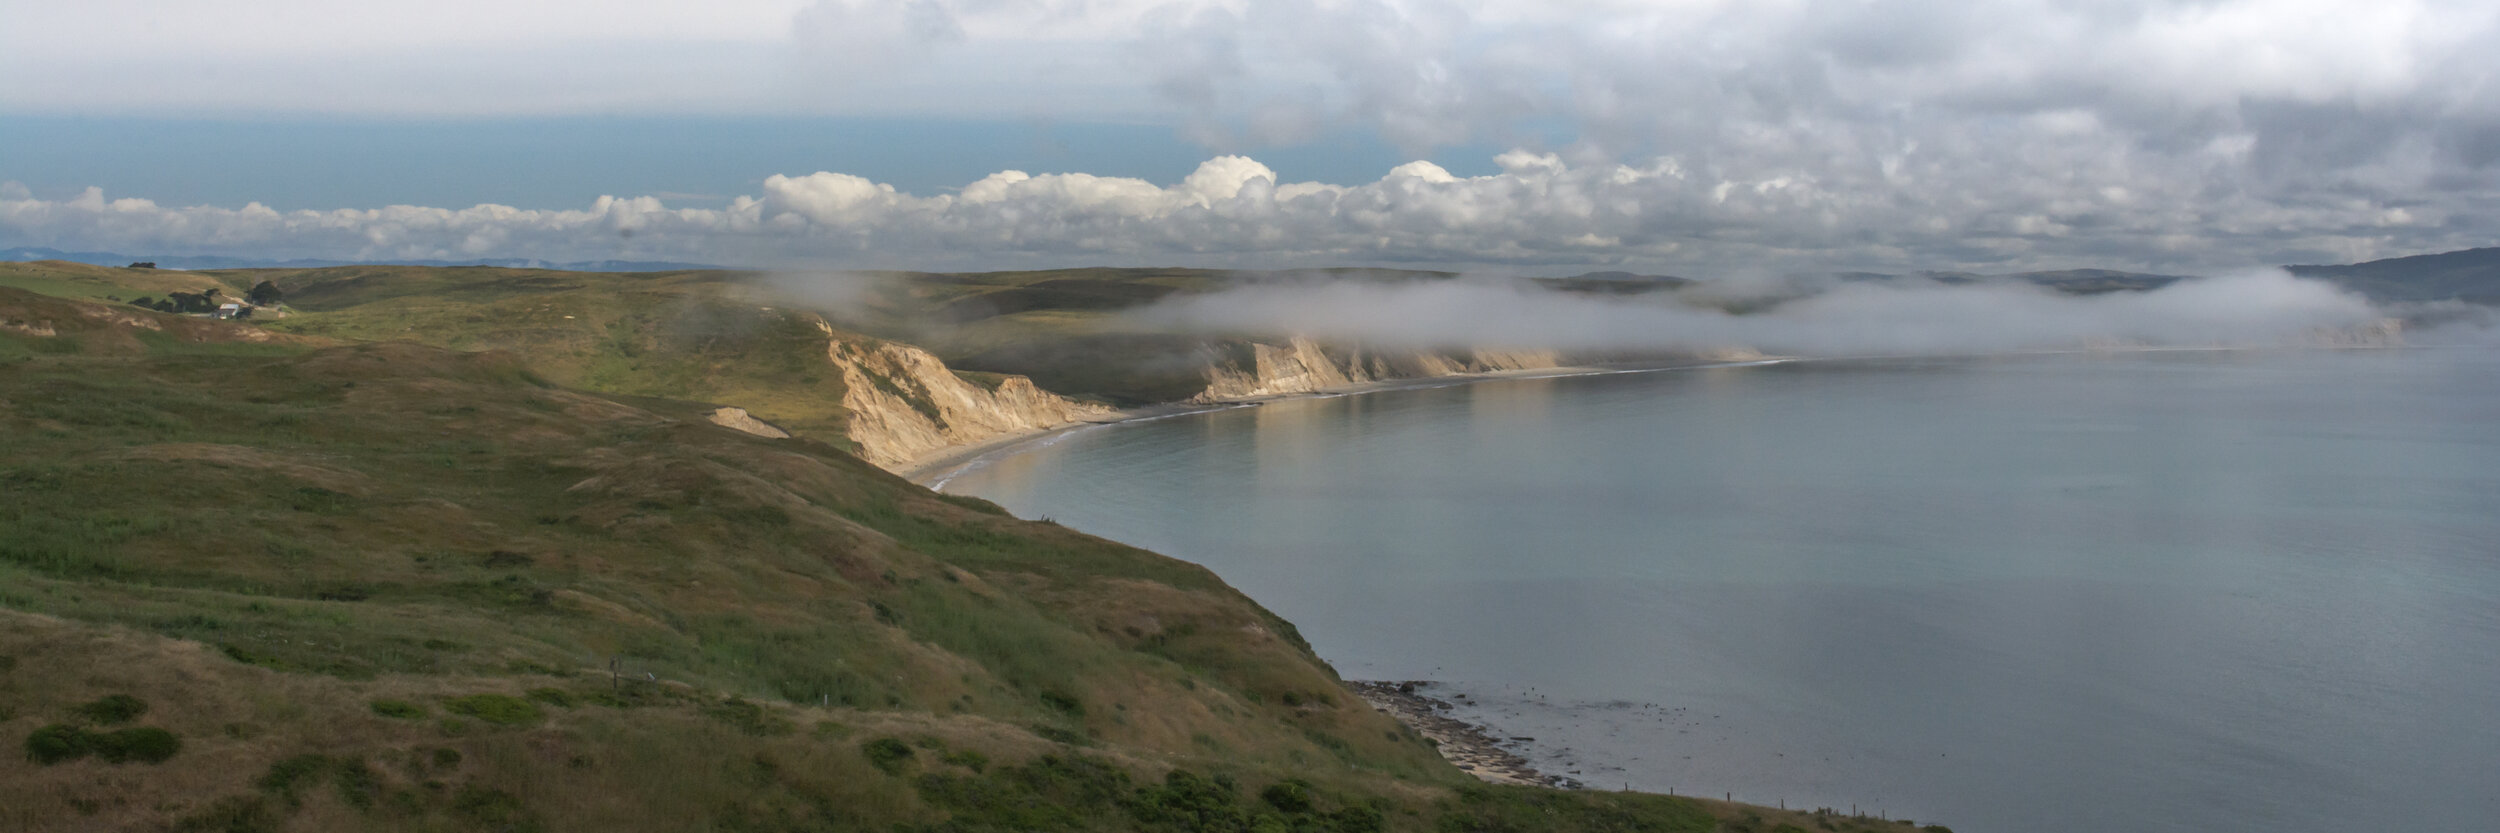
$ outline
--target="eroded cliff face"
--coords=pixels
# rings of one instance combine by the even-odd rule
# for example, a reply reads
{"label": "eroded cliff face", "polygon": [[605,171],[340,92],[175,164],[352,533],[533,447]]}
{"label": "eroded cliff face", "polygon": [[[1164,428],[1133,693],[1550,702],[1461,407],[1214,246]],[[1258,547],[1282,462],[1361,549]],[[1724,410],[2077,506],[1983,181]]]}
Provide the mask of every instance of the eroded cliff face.
{"label": "eroded cliff face", "polygon": [[843,373],[846,389],[842,403],[849,412],[847,433],[864,459],[889,470],[901,470],[934,453],[1018,433],[1042,430],[1112,413],[1107,407],[1070,400],[1041,390],[1023,376],[1001,376],[994,388],[958,377],[931,353],[899,343],[836,339],[828,347],[829,360]]}
{"label": "eroded cliff face", "polygon": [[1424,378],[1561,367],[1565,360],[1556,350],[1371,351],[1359,348],[1328,348],[1306,338],[1292,338],[1282,345],[1251,343],[1249,361],[1210,365],[1205,372],[1209,385],[1191,401],[1218,402],[1318,392],[1385,380]]}

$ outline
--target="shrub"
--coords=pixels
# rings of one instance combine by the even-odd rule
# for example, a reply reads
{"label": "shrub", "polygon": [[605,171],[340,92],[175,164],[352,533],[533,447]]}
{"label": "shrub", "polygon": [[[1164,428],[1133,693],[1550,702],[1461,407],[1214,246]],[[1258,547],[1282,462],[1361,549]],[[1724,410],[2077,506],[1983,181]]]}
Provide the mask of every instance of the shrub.
{"label": "shrub", "polygon": [[129,722],[146,712],[149,707],[143,700],[127,694],[113,694],[73,708],[74,713],[99,725],[116,725]]}
{"label": "shrub", "polygon": [[89,734],[77,727],[64,724],[52,724],[38,729],[29,735],[25,742],[25,749],[29,760],[46,766],[80,758],[90,753]]}
{"label": "shrub", "polygon": [[457,714],[473,717],[491,724],[510,726],[533,724],[543,719],[543,713],[534,703],[511,695],[487,693],[449,699],[443,703],[446,709]]}
{"label": "shrub", "polygon": [[106,761],[116,763],[131,761],[150,763],[161,763],[177,754],[183,746],[180,738],[168,730],[154,727],[128,728],[90,736],[90,742],[97,754]]}
{"label": "shrub", "polygon": [[492,569],[515,569],[531,566],[534,560],[531,556],[518,552],[502,550],[494,550],[482,559],[483,566]]}
{"label": "shrub", "polygon": [[41,728],[30,734],[24,744],[29,760],[45,765],[52,765],[94,754],[111,763],[138,762],[161,763],[178,753],[182,746],[180,738],[169,731],[153,727],[130,728],[100,733],[65,724],[53,724]]}
{"label": "shrub", "polygon": [[1060,691],[1044,690],[1038,695],[1038,699],[1047,707],[1071,716],[1080,717],[1086,713],[1082,702],[1072,695]]}
{"label": "shrub", "polygon": [[950,751],[940,758],[945,763],[964,767],[976,773],[984,771],[989,762],[987,756],[979,752],[971,750]]}
{"label": "shrub", "polygon": [[1356,806],[1344,808],[1328,815],[1334,829],[1340,833],[1380,833],[1385,827],[1385,815],[1380,811],[1371,807]]}
{"label": "shrub", "polygon": [[528,699],[560,708],[571,708],[577,705],[577,699],[569,692],[562,689],[549,687],[534,689],[528,692]]}
{"label": "shrub", "polygon": [[899,775],[907,762],[916,754],[911,746],[898,739],[888,737],[875,739],[862,744],[861,751],[873,766],[889,775]]}
{"label": "shrub", "polygon": [[380,716],[398,719],[420,719],[428,713],[423,706],[413,702],[391,699],[376,699],[370,702],[371,711]]}
{"label": "shrub", "polygon": [[1306,782],[1295,779],[1273,784],[1261,792],[1262,800],[1279,811],[1287,813],[1302,813],[1309,812],[1314,808],[1309,786]]}
{"label": "shrub", "polygon": [[291,804],[300,803],[300,789],[316,782],[331,768],[331,759],[319,754],[302,754],[283,759],[272,764],[255,783],[259,789],[280,795]]}

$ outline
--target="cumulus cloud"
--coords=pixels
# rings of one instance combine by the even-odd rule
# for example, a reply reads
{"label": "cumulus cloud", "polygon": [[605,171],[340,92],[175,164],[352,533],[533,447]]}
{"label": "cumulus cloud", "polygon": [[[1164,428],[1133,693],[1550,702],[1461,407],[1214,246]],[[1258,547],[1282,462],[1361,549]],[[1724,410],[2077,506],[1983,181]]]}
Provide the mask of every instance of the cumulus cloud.
{"label": "cumulus cloud", "polygon": [[[2075,263],[2175,269],[2247,262],[2335,262],[2485,244],[2500,236],[2499,6],[2474,0],[1864,0],[1860,2],[1650,0],[743,0],[698,14],[660,3],[458,1],[448,11],[343,12],[309,0],[231,0],[173,8],[116,0],[29,5],[0,37],[1,108],[55,112],[343,112],[405,115],[574,112],[905,113],[954,117],[1150,120],[1169,124],[1221,154],[1353,129],[1379,134],[1423,157],[1448,146],[1524,146],[1569,164],[1548,181],[1511,169],[1492,183],[1350,183],[1264,193],[1274,216],[1239,229],[1191,226],[1240,221],[1220,199],[1177,199],[1169,188],[1072,174],[976,184],[990,202],[868,193],[856,184],[790,177],[759,211],[776,216],[940,216],[957,229],[817,228],[803,245],[783,225],[739,226],[745,208],[682,223],[751,236],[765,252],[796,255],[842,240],[1039,252],[1211,254],[1236,250],[1235,233],[1307,235],[1298,199],[1321,198],[1341,221],[1286,257],[1349,254],[1388,260],[1478,254],[1509,263],[1576,250],[1635,260],[1672,253],[1701,270],[1748,258],[1850,266]],[[1481,219],[1552,198],[1564,213],[1553,219],[1509,212],[1510,228],[1483,247],[1401,224],[1426,215],[1465,220],[1451,235],[1482,233]],[[1676,177],[1627,187],[1599,182],[1617,168],[1661,169]],[[411,234],[374,245],[425,246],[428,219],[394,216]],[[564,226],[576,212],[541,212],[524,225]],[[109,33],[116,50],[88,50],[80,33]]]}
{"label": "cumulus cloud", "polygon": [[[388,260],[495,257],[695,260],[737,265],[833,268],[999,268],[1097,263],[1277,267],[1355,264],[1501,264],[1525,268],[1612,266],[1686,270],[1701,276],[1853,268],[2194,267],[2273,259],[2413,227],[2409,242],[2423,251],[2472,245],[2471,231],[2451,223],[2423,226],[2425,209],[2389,210],[2364,204],[2295,208],[2213,197],[2193,175],[2038,199],[2018,194],[1846,189],[1807,173],[1737,180],[1664,156],[1633,163],[1570,163],[1558,154],[1512,151],[1496,157],[1499,173],[1461,178],[1430,162],[1411,162],[1363,183],[1280,182],[1274,170],[1246,156],[1216,157],[1173,185],[1080,173],[997,172],[948,194],[917,195],[855,175],[831,172],[766,177],[759,192],[708,207],[674,207],[655,197],[603,197],[581,210],[528,210],[499,205],[279,211],[260,205],[173,207],[90,189],[69,199],[41,200],[21,186],[0,188],[0,240],[67,249]],[[2171,249],[2189,227],[2200,230],[2192,250]]]}
{"label": "cumulus cloud", "polygon": [[1836,356],[1963,354],[2102,346],[2258,346],[2302,343],[2322,332],[2371,323],[2382,316],[2367,301],[2323,282],[2298,279],[2274,268],[2179,282],[2157,290],[2076,297],[2022,284],[1851,283],[1746,316],[1684,304],[1668,295],[1637,299],[1597,298],[1485,281],[1263,285],[1168,300],[1128,315],[1129,322],[1148,329],[1216,334],[1293,334],[1335,342],[1418,349],[1479,346],[1602,352],[1755,349],[1791,355]]}

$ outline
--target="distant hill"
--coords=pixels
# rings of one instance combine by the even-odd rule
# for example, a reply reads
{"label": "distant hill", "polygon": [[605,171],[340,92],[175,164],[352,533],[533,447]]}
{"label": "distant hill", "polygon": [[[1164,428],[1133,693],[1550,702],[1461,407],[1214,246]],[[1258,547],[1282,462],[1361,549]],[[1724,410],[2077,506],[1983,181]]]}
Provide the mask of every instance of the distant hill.
{"label": "distant hill", "polygon": [[671,271],[718,268],[710,265],[678,262],[609,260],[561,262],[522,258],[487,258],[468,260],[415,260],[369,261],[326,259],[277,259],[198,255],[132,255],[110,252],[73,252],[41,247],[0,248],[0,262],[24,262],[56,260],[107,266],[125,266],[132,263],[151,262],[164,269],[188,270],[267,268],[319,268],[387,263],[420,266],[481,266],[603,272],[632,272]]}
{"label": "distant hill", "polygon": [[2488,304],[2500,304],[2500,246],[2379,260],[2349,265],[2295,265],[2284,267],[2295,275],[2332,281],[2380,300],[2413,301],[2458,300]]}
{"label": "distant hill", "polygon": [[1546,288],[1569,292],[1609,295],[1636,295],[1659,291],[1679,289],[1697,282],[1691,279],[1673,276],[1639,274],[1621,271],[1596,271],[1569,277],[1532,278],[1531,281]]}
{"label": "distant hill", "polygon": [[2107,269],[2071,269],[2061,270],[1995,274],[1954,271],[1926,271],[1905,275],[1869,272],[1842,272],[1834,276],[1845,282],[1878,282],[1913,277],[1950,285],[1963,285],[1993,281],[2026,282],[2070,294],[2086,295],[2120,291],[2141,291],[2159,288],[2181,280],[2184,276],[2127,272]]}

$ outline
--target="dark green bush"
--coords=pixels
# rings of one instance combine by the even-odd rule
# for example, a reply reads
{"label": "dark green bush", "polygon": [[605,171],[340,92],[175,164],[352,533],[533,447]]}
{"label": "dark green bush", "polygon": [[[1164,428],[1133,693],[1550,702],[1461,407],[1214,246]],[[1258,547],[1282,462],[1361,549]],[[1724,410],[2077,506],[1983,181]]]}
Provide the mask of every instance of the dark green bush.
{"label": "dark green bush", "polygon": [[300,803],[300,790],[315,783],[330,770],[332,764],[328,757],[320,754],[302,754],[283,759],[272,764],[255,783],[259,789],[279,795],[291,804]]}
{"label": "dark green bush", "polygon": [[1261,799],[1275,809],[1287,813],[1302,813],[1309,812],[1314,808],[1309,786],[1306,782],[1296,779],[1275,783],[1261,792]]}
{"label": "dark green bush", "polygon": [[1038,699],[1046,706],[1052,709],[1071,716],[1082,717],[1085,713],[1085,709],[1081,701],[1074,696],[1060,691],[1045,690],[1038,695]]}
{"label": "dark green bush", "polygon": [[376,715],[398,719],[419,719],[425,716],[427,712],[423,706],[412,702],[390,699],[376,699],[370,702],[371,709]]}
{"label": "dark green bush", "polygon": [[1167,773],[1163,784],[1138,788],[1125,804],[1125,808],[1133,819],[1146,828],[1158,830],[1225,831],[1250,829],[1252,815],[1236,801],[1236,795],[1228,782],[1203,778],[1185,770],[1175,769]]}
{"label": "dark green bush", "polygon": [[179,752],[182,746],[180,738],[169,731],[153,727],[130,728],[101,733],[66,724],[53,724],[41,728],[30,734],[25,743],[28,758],[40,764],[52,765],[94,754],[111,763],[131,762],[161,763]]}
{"label": "dark green bush", "polygon": [[90,743],[97,755],[110,763],[134,761],[148,763],[162,763],[181,751],[182,743],[178,736],[165,729],[153,727],[139,727],[117,730],[107,733],[90,735]]}
{"label": "dark green bush", "polygon": [[1373,807],[1358,806],[1344,808],[1326,816],[1335,833],[1378,833],[1385,829],[1385,815]]}
{"label": "dark green bush", "polygon": [[114,694],[75,707],[71,710],[79,716],[100,725],[118,725],[135,719],[146,712],[149,707],[143,700],[127,694]]}
{"label": "dark green bush", "polygon": [[861,750],[872,765],[889,775],[899,775],[906,764],[916,753],[910,745],[898,739],[889,737],[872,740],[861,744]]}
{"label": "dark green bush", "polygon": [[51,765],[83,757],[92,751],[89,742],[89,733],[77,727],[64,724],[51,724],[38,729],[29,735],[25,742],[25,749],[29,760],[44,765]]}
{"label": "dark green bush", "polygon": [[971,750],[959,750],[945,753],[940,759],[945,763],[964,767],[978,773],[984,771],[989,762],[987,756],[979,752]]}

